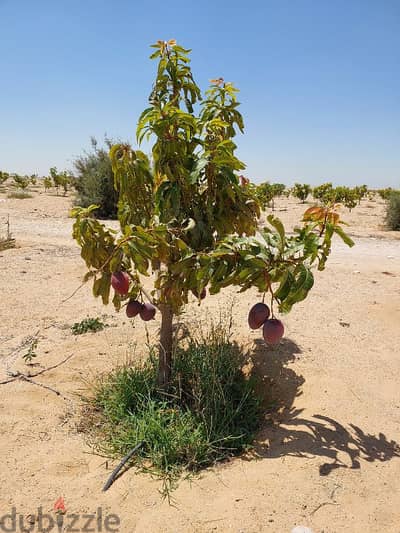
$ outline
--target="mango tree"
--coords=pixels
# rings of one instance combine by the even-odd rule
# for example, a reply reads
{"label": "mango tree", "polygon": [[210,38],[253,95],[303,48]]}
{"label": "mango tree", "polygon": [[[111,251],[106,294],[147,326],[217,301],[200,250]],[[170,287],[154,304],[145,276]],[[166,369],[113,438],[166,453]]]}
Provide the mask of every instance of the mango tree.
{"label": "mango tree", "polygon": [[23,176],[16,174],[14,174],[13,177],[15,187],[18,189],[24,190],[29,186],[30,182],[30,178],[27,176]]}
{"label": "mango tree", "polygon": [[46,193],[47,191],[47,190],[51,189],[53,182],[51,178],[49,177],[44,177],[43,179],[43,183],[45,191]]}
{"label": "mango tree", "polygon": [[271,207],[273,211],[275,207],[274,201],[275,197],[280,196],[284,194],[286,188],[284,184],[276,183],[271,183],[267,181],[257,185],[250,183],[249,182],[248,186],[252,192],[260,206],[264,211],[269,207]]}
{"label": "mango tree", "polygon": [[68,190],[68,185],[69,185],[71,181],[71,177],[69,175],[66,171],[60,172],[58,171],[56,167],[51,167],[49,171],[49,175],[56,189],[57,194],[58,196],[59,187],[62,187],[64,196],[65,196]]}
{"label": "mango tree", "polygon": [[367,196],[369,191],[367,185],[364,184],[364,185],[354,187],[355,194],[357,198],[359,206],[361,204],[361,200]]}
{"label": "mango tree", "polygon": [[306,200],[312,189],[311,189],[310,185],[307,184],[295,183],[291,191],[293,196],[301,200],[302,203],[305,203]]}
{"label": "mango tree", "polygon": [[[163,388],[168,387],[173,359],[173,322],[193,293],[200,301],[207,293],[213,295],[233,284],[242,292],[253,287],[269,299],[273,321],[277,308],[282,313],[290,311],[293,305],[306,297],[313,284],[312,263],[323,269],[331,248],[331,238],[335,232],[351,245],[351,241],[341,229],[339,215],[328,208],[311,208],[306,213],[302,224],[288,237],[280,220],[270,214],[267,227],[258,229],[260,206],[249,189],[240,185],[239,173],[245,166],[235,155],[235,134],[243,131],[243,119],[238,110],[237,88],[220,78],[212,80],[204,98],[193,78],[189,63],[189,52],[172,41],[156,43],[151,57],[158,60],[157,74],[149,99],[149,105],[140,116],[136,134],[139,143],[146,139],[153,142],[150,159],[145,153],[126,144],[118,144],[111,147],[110,153],[119,200],[118,208],[119,230],[110,229],[93,217],[97,206],[73,209],[75,220],[73,231],[88,269],[85,280],[93,279],[93,293],[107,305],[113,287],[112,303],[118,311],[125,304],[128,316],[140,315],[145,320],[153,318],[157,308],[161,316],[158,383]],[[153,289],[146,292],[142,279],[152,275]]]}
{"label": "mango tree", "polygon": [[344,204],[344,206],[348,208],[350,212],[353,208],[357,206],[359,197],[356,190],[346,187],[337,187],[340,191],[340,200],[336,200]]}
{"label": "mango tree", "polygon": [[332,196],[333,187],[331,182],[327,182],[320,185],[314,188],[313,189],[312,194],[314,198],[315,199],[321,201],[322,203],[326,203],[330,201]]}
{"label": "mango tree", "polygon": [[390,187],[384,189],[380,189],[377,191],[382,200],[388,200],[390,197],[393,191],[394,190]]}

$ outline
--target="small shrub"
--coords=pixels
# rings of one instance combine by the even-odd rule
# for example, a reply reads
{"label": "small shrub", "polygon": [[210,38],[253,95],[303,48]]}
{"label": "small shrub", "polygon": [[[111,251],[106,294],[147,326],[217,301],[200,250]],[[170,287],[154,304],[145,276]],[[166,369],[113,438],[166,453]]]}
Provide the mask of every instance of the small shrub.
{"label": "small shrub", "polygon": [[386,211],[386,223],[389,229],[394,230],[400,230],[400,191],[392,191],[387,200]]}
{"label": "small shrub", "polygon": [[85,422],[92,432],[92,444],[97,451],[112,457],[122,457],[140,442],[144,443],[135,457],[135,464],[139,470],[149,472],[162,478],[164,482],[164,496],[173,488],[180,474],[193,472],[246,450],[250,446],[260,421],[260,400],[256,392],[256,379],[243,374],[242,369],[246,359],[237,345],[229,341],[229,336],[221,329],[216,328],[203,339],[190,339],[176,349],[171,376],[172,385],[167,394],[157,387],[157,360],[153,353],[144,364],[117,368],[110,374],[98,379],[94,386],[93,396],[88,402],[96,423],[85,412]]}
{"label": "small shrub", "polygon": [[74,335],[78,335],[83,334],[89,332],[95,332],[103,330],[107,325],[98,318],[91,318],[87,317],[89,318],[84,319],[80,322],[74,323],[71,329]]}

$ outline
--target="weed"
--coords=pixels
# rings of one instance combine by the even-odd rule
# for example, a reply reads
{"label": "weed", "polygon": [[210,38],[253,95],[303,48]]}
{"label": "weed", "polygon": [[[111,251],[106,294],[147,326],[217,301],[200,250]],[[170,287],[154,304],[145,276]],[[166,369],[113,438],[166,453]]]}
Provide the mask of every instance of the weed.
{"label": "weed", "polygon": [[103,330],[107,325],[97,317],[93,318],[88,317],[79,322],[73,324],[71,328],[73,334],[78,335],[83,334],[89,332],[95,332]]}
{"label": "weed", "polygon": [[35,357],[36,359],[37,355],[36,351],[38,344],[38,339],[34,338],[30,343],[28,350],[22,357],[24,360],[26,364],[30,364]]}

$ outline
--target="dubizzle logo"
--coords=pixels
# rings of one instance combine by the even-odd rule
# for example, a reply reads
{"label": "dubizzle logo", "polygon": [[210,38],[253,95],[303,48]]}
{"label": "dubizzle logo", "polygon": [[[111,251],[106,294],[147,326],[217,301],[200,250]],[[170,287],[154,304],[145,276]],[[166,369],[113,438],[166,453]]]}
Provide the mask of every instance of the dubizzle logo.
{"label": "dubizzle logo", "polygon": [[18,513],[16,507],[12,507],[11,512],[0,516],[0,533],[28,533],[32,532],[45,533],[56,532],[60,533],[64,532],[73,533],[119,533],[120,519],[118,515],[114,514],[104,514],[102,507],[98,507],[95,513],[80,514],[78,513],[68,513],[63,496],[59,497],[55,502],[53,506],[54,513],[44,513],[42,506],[38,507],[36,514],[30,514]]}

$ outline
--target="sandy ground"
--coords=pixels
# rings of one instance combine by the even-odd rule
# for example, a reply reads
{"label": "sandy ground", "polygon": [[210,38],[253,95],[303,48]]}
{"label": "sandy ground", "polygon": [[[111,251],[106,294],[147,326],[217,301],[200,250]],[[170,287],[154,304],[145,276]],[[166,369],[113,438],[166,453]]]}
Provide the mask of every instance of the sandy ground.
{"label": "sandy ground", "polygon": [[[111,306],[106,308],[91,296],[90,286],[85,286],[73,297],[63,302],[79,285],[85,269],[71,235],[72,220],[67,217],[71,199],[36,191],[33,199],[9,199],[0,192],[0,225],[9,213],[12,231],[19,247],[0,253],[0,381],[9,379],[7,371],[36,372],[49,367],[57,367],[34,378],[36,382],[59,390],[65,398],[47,389],[20,380],[0,385],[0,455],[0,518],[15,506],[19,515],[27,516],[41,506],[44,512],[51,512],[56,499],[63,495],[68,513],[92,513],[102,506],[103,514],[114,513],[120,517],[120,532],[289,532],[296,524],[311,527],[314,533],[400,532],[400,283],[400,234],[383,230],[383,202],[366,200],[351,213],[342,211],[357,245],[352,250],[337,242],[326,270],[317,275],[315,287],[307,301],[297,305],[285,320],[287,336],[276,350],[266,348],[257,332],[249,331],[246,322],[247,312],[256,297],[254,292],[238,296],[231,290],[209,299],[199,308],[194,302],[188,312],[212,316],[233,300],[236,339],[249,349],[265,377],[265,385],[280,407],[271,421],[267,420],[256,442],[257,459],[238,459],[208,470],[191,482],[183,481],[174,494],[174,506],[163,500],[158,491],[160,483],[131,469],[104,494],[101,489],[114,464],[93,454],[76,428],[77,393],[83,392],[90,377],[140,353],[145,336],[143,323],[128,323],[123,314],[116,314]],[[102,316],[110,326],[100,333],[72,336],[70,326],[86,317]],[[296,200],[278,199],[276,212],[289,227],[294,224],[305,207]],[[34,334],[38,335],[36,366],[27,367],[21,358]],[[150,326],[150,334],[156,333],[156,322]]]}

